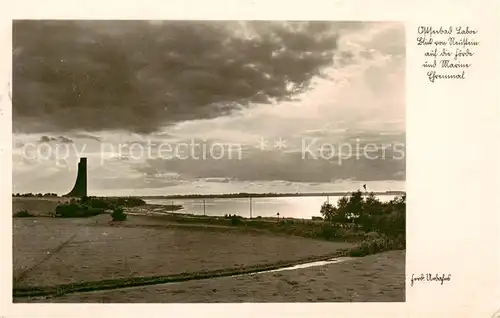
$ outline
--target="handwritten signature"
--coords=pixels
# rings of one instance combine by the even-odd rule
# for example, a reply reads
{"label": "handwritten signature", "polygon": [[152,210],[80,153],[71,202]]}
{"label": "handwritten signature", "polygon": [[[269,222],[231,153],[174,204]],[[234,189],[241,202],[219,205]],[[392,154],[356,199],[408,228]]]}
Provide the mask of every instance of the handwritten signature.
{"label": "handwritten signature", "polygon": [[412,287],[418,282],[439,282],[441,286],[442,285],[443,285],[445,281],[451,281],[451,274],[441,274],[421,273],[420,275],[412,274],[411,279],[411,287]]}

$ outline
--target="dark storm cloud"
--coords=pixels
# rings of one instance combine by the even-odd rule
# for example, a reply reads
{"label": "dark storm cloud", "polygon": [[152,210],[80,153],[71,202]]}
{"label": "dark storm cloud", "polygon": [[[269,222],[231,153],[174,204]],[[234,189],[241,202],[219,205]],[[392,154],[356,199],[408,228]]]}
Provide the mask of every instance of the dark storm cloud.
{"label": "dark storm cloud", "polygon": [[275,100],[285,100],[308,88],[311,79],[332,63],[332,58],[337,45],[337,33],[340,28],[358,26],[352,23],[300,22],[289,23],[275,22],[196,22],[179,21],[154,23],[143,21],[15,21],[13,27],[13,108],[14,130],[20,129],[26,132],[37,132],[81,130],[92,131],[117,129],[149,134],[164,125],[186,120],[217,117],[252,102],[269,102]]}

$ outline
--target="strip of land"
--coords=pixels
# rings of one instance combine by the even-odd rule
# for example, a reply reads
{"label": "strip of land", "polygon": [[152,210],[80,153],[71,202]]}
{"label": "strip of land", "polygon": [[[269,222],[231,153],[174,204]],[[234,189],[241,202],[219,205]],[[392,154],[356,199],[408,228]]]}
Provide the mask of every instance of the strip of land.
{"label": "strip of land", "polygon": [[[300,197],[323,196],[348,196],[352,194],[352,192],[313,192],[309,193],[242,193],[220,194],[194,194],[178,195],[156,196],[144,196],[141,198],[148,199],[181,199],[204,198],[247,198],[251,197],[255,198],[264,197]],[[403,191],[384,191],[380,192],[373,192],[374,195],[402,195],[406,193]]]}
{"label": "strip of land", "polygon": [[29,302],[50,302],[73,303],[77,302],[98,303],[163,303],[248,302],[405,302],[405,251],[390,251],[337,264],[333,264],[316,267],[285,271],[209,279],[142,287],[127,288],[112,290],[69,294],[59,297],[43,299],[38,298],[30,299]]}

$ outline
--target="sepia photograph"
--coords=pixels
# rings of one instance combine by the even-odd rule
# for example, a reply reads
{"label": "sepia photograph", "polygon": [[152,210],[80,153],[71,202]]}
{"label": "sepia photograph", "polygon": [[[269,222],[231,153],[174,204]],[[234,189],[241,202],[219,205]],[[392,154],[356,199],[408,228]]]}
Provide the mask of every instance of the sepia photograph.
{"label": "sepia photograph", "polygon": [[[14,303],[217,303],[406,302],[406,270],[406,50],[405,23],[388,21],[59,20],[12,20],[12,299]],[[447,279],[439,276],[427,278],[436,281]]]}

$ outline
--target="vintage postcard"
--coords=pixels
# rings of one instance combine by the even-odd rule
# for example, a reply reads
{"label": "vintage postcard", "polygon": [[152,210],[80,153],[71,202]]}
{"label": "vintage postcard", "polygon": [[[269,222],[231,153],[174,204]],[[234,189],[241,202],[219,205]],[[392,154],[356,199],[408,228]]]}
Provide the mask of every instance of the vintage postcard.
{"label": "vintage postcard", "polygon": [[128,1],[114,4],[95,1],[77,3],[21,1],[2,17],[1,83],[2,159],[3,263],[2,317],[180,315],[196,316],[247,315],[323,316],[438,317],[500,317],[500,170],[498,164],[500,128],[498,11],[494,1],[435,1],[430,3],[315,1],[294,5],[283,1],[187,2]]}

